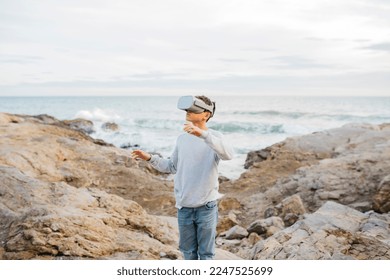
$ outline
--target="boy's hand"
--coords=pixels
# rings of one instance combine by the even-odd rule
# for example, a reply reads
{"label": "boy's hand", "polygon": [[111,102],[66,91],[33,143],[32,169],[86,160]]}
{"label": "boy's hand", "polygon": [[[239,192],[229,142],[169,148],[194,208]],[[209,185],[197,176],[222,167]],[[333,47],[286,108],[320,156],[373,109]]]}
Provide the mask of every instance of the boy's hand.
{"label": "boy's hand", "polygon": [[144,161],[149,161],[151,159],[151,155],[150,154],[145,152],[141,150],[134,150],[131,154],[132,159],[138,160],[139,159],[146,160]]}
{"label": "boy's hand", "polygon": [[186,122],[186,124],[184,124],[184,126],[183,130],[188,133],[198,137],[202,135],[203,130],[199,128],[196,126],[194,126],[192,122]]}

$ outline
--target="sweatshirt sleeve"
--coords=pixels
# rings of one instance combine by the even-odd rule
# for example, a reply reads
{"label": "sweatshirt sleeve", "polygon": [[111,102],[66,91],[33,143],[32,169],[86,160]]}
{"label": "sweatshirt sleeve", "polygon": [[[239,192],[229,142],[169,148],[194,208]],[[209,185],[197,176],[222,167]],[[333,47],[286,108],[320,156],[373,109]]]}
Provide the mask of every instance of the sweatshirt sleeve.
{"label": "sweatshirt sleeve", "polygon": [[232,159],[234,155],[233,148],[227,142],[222,134],[218,133],[213,133],[209,131],[205,130],[200,137],[204,139],[207,144],[214,150],[221,160],[230,160]]}
{"label": "sweatshirt sleeve", "polygon": [[166,173],[170,173],[175,174],[177,169],[176,170],[177,164],[177,146],[169,159],[165,159],[157,155],[152,155],[152,156],[149,162],[152,166],[152,167],[161,172]]}

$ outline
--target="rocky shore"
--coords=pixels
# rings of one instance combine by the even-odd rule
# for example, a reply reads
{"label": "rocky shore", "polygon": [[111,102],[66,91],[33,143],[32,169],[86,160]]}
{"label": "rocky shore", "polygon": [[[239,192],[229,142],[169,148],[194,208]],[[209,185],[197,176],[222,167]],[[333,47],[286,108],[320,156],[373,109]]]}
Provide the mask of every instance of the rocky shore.
{"label": "rocky shore", "polygon": [[[177,246],[178,235],[176,225],[172,182],[154,171],[146,163],[131,160],[128,151],[87,136],[93,129],[93,124],[87,120],[60,121],[48,115],[30,116],[0,113],[0,259],[181,259]],[[217,243],[219,248],[217,258],[226,259],[390,259],[390,125],[349,124],[343,127],[287,139],[263,150],[249,153],[246,164],[248,170],[235,181],[221,180],[220,191],[226,195],[219,203],[220,213]],[[111,123],[106,129],[121,129]]]}

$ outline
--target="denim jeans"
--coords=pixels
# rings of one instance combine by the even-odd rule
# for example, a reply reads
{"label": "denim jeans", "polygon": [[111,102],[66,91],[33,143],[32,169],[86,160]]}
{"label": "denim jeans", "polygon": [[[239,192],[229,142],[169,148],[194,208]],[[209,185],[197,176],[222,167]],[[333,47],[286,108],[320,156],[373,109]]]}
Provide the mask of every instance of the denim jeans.
{"label": "denim jeans", "polygon": [[212,201],[203,206],[195,208],[188,208],[184,207],[178,210],[178,220],[180,240],[179,241],[179,248],[186,260],[197,260],[199,259],[204,260],[213,259],[215,255],[215,245],[216,229],[218,217],[218,209],[216,201]]}

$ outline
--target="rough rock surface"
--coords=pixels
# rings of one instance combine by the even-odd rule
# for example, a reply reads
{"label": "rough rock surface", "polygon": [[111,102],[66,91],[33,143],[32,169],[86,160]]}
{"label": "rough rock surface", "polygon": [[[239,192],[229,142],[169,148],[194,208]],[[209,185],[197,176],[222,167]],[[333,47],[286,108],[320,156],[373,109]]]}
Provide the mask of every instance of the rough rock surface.
{"label": "rough rock surface", "polygon": [[331,259],[361,259],[365,260],[382,259],[390,259],[390,235],[389,231],[390,221],[390,214],[380,215],[374,212],[362,213],[349,207],[329,201],[324,204],[321,208],[314,213],[306,215],[304,219],[265,240],[258,242],[251,251],[249,259],[301,259],[308,260]]}
{"label": "rough rock surface", "polygon": [[235,198],[240,205],[241,215],[237,215],[243,224],[247,225],[257,218],[263,218],[266,210],[275,207],[284,199],[295,194],[299,195],[306,211],[314,212],[328,200],[336,201],[340,203],[362,211],[374,210],[384,212],[388,209],[389,186],[387,177],[390,172],[390,124],[376,125],[359,125],[351,124],[343,127],[293,138],[289,138],[268,148],[270,154],[267,159],[253,164],[248,171],[242,174],[240,178],[235,181],[222,184],[220,190],[226,194],[224,200]]}
{"label": "rough rock surface", "polygon": [[89,120],[82,119],[78,118],[80,119],[68,120],[66,120],[61,123],[68,125],[69,125],[70,128],[83,132],[87,134],[91,134],[95,132],[93,122]]}
{"label": "rough rock surface", "polygon": [[[34,116],[25,116],[0,113],[0,259],[178,259],[182,258],[178,248],[178,232],[175,219],[149,214],[156,212],[162,215],[175,212],[172,194],[172,182],[151,174],[147,168],[130,159],[127,151],[117,148],[100,140],[93,139],[72,124],[81,122],[79,120],[62,122],[46,115]],[[239,259],[228,251],[218,250],[217,255],[218,259]]]}
{"label": "rough rock surface", "polygon": [[[130,160],[128,151],[88,136],[80,127],[89,125],[88,121],[60,121],[48,115],[28,116],[0,113],[0,259],[60,258],[141,259],[176,259],[181,257],[177,249],[177,234],[172,180],[154,172],[147,163]],[[263,150],[252,152],[247,162],[249,169],[236,180],[221,180],[221,192],[227,194],[219,203],[220,211],[217,246],[230,252],[218,250],[217,258],[222,259],[374,259],[389,259],[390,233],[390,125],[349,124],[343,127],[287,139]]]}
{"label": "rough rock surface", "polygon": [[374,210],[383,213],[390,212],[390,175],[389,175],[382,179],[382,180],[380,184],[379,185],[378,190],[374,197],[373,202],[373,206]]}
{"label": "rough rock surface", "polygon": [[47,182],[64,182],[75,187],[96,187],[112,194],[116,194],[126,199],[134,200],[153,213],[173,215],[175,212],[172,182],[151,174],[146,167],[140,168],[139,162],[131,160],[129,152],[115,147],[100,140],[96,140],[79,131],[72,129],[68,126],[69,121],[61,122],[51,117],[45,115],[36,117],[5,114],[0,114],[0,165],[16,167],[28,176]]}
{"label": "rough rock surface", "polygon": [[[378,244],[389,244],[386,238],[379,241],[363,231],[350,230],[348,235],[342,235],[346,242],[352,244],[347,254],[340,253],[334,254],[332,246],[325,246],[326,242],[319,241],[325,236],[318,234],[310,236],[312,240],[300,253],[290,254],[284,253],[276,254],[277,249],[269,251],[266,249],[281,243],[281,248],[285,246],[289,238],[276,240],[274,236],[281,236],[283,232],[295,229],[299,225],[305,225],[308,213],[313,213],[331,200],[339,204],[327,204],[328,207],[340,204],[346,206],[349,211],[355,211],[366,217],[373,217],[385,225],[380,227],[381,235],[387,236],[390,231],[388,224],[389,201],[390,149],[390,124],[375,125],[363,124],[350,124],[342,127],[288,139],[265,149],[263,153],[251,153],[249,170],[241,175],[238,180],[221,184],[221,191],[226,194],[221,203],[228,205],[233,198],[239,207],[234,207],[236,224],[247,228],[249,232],[257,233],[250,228],[256,220],[263,246],[258,244],[254,254],[248,256],[248,250],[255,250],[247,238],[239,242],[230,242],[220,241],[225,248],[244,258],[259,258],[324,259],[333,258],[374,259],[389,258],[386,245],[383,250]],[[275,216],[280,217],[286,225],[285,230],[275,228],[271,235],[260,221]],[[226,221],[232,208],[224,207],[221,212],[221,221]],[[329,212],[328,221],[337,220],[338,213]],[[375,250],[365,255],[358,250]],[[344,218],[346,224],[350,223],[348,214]],[[335,234],[328,238],[329,240],[339,235]],[[321,248],[312,244],[323,244]]]}
{"label": "rough rock surface", "polygon": [[95,188],[75,188],[63,182],[53,183],[44,182],[30,177],[13,167],[0,166],[0,177],[2,181],[0,188],[0,239],[4,243],[3,259],[54,258],[62,257],[83,258],[99,258],[121,252],[126,252],[131,259],[159,259],[160,252],[165,252],[168,257],[175,259],[180,258],[180,254],[176,248],[177,237],[168,223],[155,216],[149,215],[139,204],[102,191]]}

